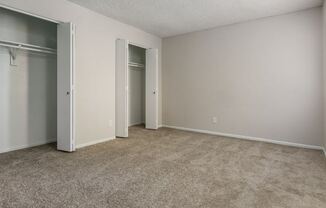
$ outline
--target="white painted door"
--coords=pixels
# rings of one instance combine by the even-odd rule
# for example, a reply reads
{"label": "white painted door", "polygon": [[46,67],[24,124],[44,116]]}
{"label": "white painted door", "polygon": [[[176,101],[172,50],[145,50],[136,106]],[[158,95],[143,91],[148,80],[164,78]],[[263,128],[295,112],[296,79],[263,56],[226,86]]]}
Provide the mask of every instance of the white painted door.
{"label": "white painted door", "polygon": [[128,137],[128,100],[128,40],[118,39],[116,42],[116,106],[116,137]]}
{"label": "white painted door", "polygon": [[74,108],[74,94],[75,96],[74,87],[74,79],[75,57],[75,26],[71,23],[59,23],[57,29],[57,116],[57,149],[63,151],[71,152],[75,151],[75,133]]}
{"label": "white painted door", "polygon": [[145,124],[147,129],[158,129],[158,50],[156,49],[147,49],[146,52],[146,117]]}

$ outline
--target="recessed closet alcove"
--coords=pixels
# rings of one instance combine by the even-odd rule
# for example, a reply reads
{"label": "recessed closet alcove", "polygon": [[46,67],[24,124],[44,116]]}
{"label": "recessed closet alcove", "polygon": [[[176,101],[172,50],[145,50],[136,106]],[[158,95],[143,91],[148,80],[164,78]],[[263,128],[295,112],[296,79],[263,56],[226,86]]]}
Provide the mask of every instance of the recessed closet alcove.
{"label": "recessed closet alcove", "polygon": [[53,142],[57,142],[59,150],[70,151],[74,151],[74,133],[73,114],[74,92],[73,87],[74,49],[73,25],[70,23],[63,23],[55,21],[51,21],[21,12],[5,8],[0,8],[0,116],[0,152],[4,152]]}
{"label": "recessed closet alcove", "polygon": [[136,46],[130,44],[128,49],[129,51],[129,61],[128,65],[129,75],[129,79],[128,83],[129,87],[129,126],[140,125],[145,124],[145,108],[146,102],[145,97],[146,89],[145,91],[146,65],[146,49]]}
{"label": "recessed closet alcove", "polygon": [[144,125],[145,128],[150,129],[158,129],[158,49],[148,48],[135,44],[123,39],[118,39],[116,42],[116,137],[128,137],[128,127],[136,125]]}

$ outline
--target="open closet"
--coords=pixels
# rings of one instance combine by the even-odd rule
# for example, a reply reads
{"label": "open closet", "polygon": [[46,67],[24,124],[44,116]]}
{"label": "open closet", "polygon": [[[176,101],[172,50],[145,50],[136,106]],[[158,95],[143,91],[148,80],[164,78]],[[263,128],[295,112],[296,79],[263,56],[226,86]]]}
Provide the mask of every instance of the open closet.
{"label": "open closet", "polygon": [[119,39],[116,42],[116,137],[128,137],[128,127],[136,125],[144,125],[145,128],[150,129],[158,129],[158,50],[156,49],[143,47],[136,44],[130,43],[127,40]]}
{"label": "open closet", "polygon": [[52,142],[57,142],[57,146],[58,150],[71,152],[75,150],[74,127],[74,25],[71,23],[64,23],[52,20],[0,5],[0,116],[0,152],[5,152],[34,146]]}
{"label": "open closet", "polygon": [[129,101],[128,105],[129,121],[128,126],[142,125],[145,124],[145,101],[146,103],[145,96],[145,81],[146,69],[145,65],[146,59],[146,49],[136,46],[130,44],[128,49],[129,51],[129,60],[128,64],[129,76],[128,82],[129,90]]}

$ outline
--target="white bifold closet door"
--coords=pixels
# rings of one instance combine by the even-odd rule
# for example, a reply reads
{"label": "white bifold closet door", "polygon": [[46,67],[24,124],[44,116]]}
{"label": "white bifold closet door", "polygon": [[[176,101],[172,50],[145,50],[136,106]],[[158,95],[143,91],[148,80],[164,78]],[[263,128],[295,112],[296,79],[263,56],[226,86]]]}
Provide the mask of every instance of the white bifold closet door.
{"label": "white bifold closet door", "polygon": [[147,129],[158,129],[158,49],[147,49],[146,52],[146,108],[145,115],[146,113],[145,125]]}
{"label": "white bifold closet door", "polygon": [[57,109],[58,113],[57,120],[57,148],[58,150],[70,152],[75,151],[75,147],[74,110],[74,88],[75,48],[75,26],[71,23],[59,23],[57,30]]}
{"label": "white bifold closet door", "polygon": [[116,130],[116,137],[128,137],[128,125],[129,121],[128,114],[128,58],[128,40],[118,39],[116,42],[116,82],[115,80],[116,86],[116,101],[115,105],[116,109],[116,120],[115,124]]}

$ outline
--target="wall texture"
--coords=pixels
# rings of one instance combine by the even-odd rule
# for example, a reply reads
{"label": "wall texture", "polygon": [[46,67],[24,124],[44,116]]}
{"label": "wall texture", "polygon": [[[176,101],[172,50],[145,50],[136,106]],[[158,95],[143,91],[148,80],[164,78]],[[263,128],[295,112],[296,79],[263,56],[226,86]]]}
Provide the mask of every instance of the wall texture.
{"label": "wall texture", "polygon": [[[115,129],[114,125],[115,115],[115,39],[120,38],[127,39],[133,42],[147,47],[156,48],[161,52],[161,39],[131,26],[119,22],[86,9],[70,2],[63,0],[0,0],[0,4],[2,4],[60,21],[65,22],[72,22],[76,24],[76,124],[76,140],[77,146],[91,144],[107,138],[111,138],[115,136]],[[159,113],[159,121],[161,124],[161,113]],[[159,106],[161,112],[161,103]],[[162,62],[160,58],[159,64]],[[158,72],[161,73],[161,68]],[[159,86],[162,86],[160,81]]]}
{"label": "wall texture", "polygon": [[[163,40],[163,123],[167,125],[262,138],[311,145],[321,146],[323,135],[322,76],[322,11],[320,7],[308,10],[281,16],[267,18],[169,38]],[[212,122],[213,117],[217,117],[217,123]]]}
{"label": "wall texture", "polygon": [[[57,104],[56,100],[57,84],[56,56],[22,51],[17,51],[16,62],[17,66],[11,66],[9,52],[7,48],[0,47],[0,152],[42,144],[52,141],[56,139]],[[56,48],[56,24],[50,23],[3,9],[0,9],[0,39],[3,40],[21,42],[49,47]]]}

